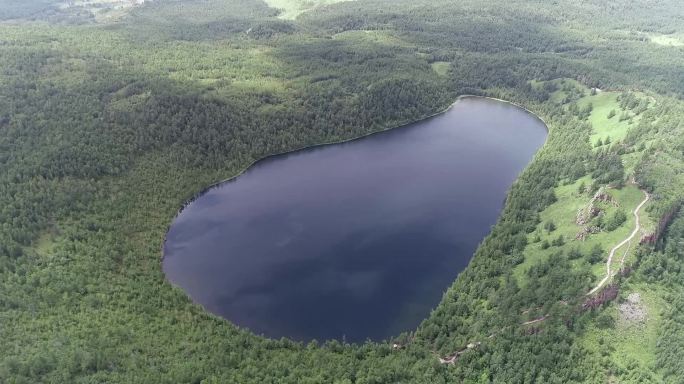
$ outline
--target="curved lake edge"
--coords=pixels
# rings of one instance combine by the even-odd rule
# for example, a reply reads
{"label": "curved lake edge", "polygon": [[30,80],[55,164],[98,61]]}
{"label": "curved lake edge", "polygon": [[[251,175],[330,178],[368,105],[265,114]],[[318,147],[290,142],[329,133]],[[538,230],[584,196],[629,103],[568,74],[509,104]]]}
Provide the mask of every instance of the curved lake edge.
{"label": "curved lake edge", "polygon": [[[461,95],[447,107],[439,111],[419,119],[347,139],[310,145],[294,149],[268,155],[253,161],[238,173],[228,178],[213,183],[200,191],[184,202],[172,219],[165,233],[161,246],[161,256],[160,265],[162,269],[165,257],[165,249],[169,232],[175,220],[194,202],[207,193],[237,179],[242,176],[254,166],[261,162],[315,148],[333,146],[357,141],[374,135],[378,135],[424,122],[447,113],[463,99],[484,99],[510,105],[524,112],[541,123],[545,130],[544,142],[536,150],[531,158],[515,177],[514,184],[520,176],[536,159],[540,151],[546,144],[551,131],[544,119],[525,107],[510,101],[487,96],[473,95]],[[297,341],[287,336],[273,337],[255,331],[248,327],[236,324],[228,318],[210,311],[206,306],[196,300],[182,287],[170,280],[164,271],[164,281],[169,282],[172,287],[181,289],[185,295],[192,303],[201,307],[205,314],[223,321],[227,321],[241,331],[245,331],[255,336],[269,340],[277,340],[282,338]],[[389,343],[395,335],[391,335],[381,340],[370,340],[374,343]],[[445,291],[455,283],[457,276],[445,286]],[[491,234],[491,229],[484,236],[483,240]],[[320,339],[318,343],[322,343],[329,339]],[[496,221],[500,218],[501,211],[498,212]],[[349,344],[363,344],[363,342],[352,342]],[[472,258],[472,254],[466,267],[470,265]],[[510,191],[505,191],[507,196]]]}
{"label": "curved lake edge", "polygon": [[[268,155],[253,161],[239,172],[231,177],[217,181],[202,189],[191,197],[184,201],[172,219],[162,239],[160,261],[163,262],[164,258],[164,246],[166,242],[168,232],[173,222],[183,211],[188,206],[196,200],[208,192],[226,183],[233,181],[244,174],[254,166],[260,162],[306,150],[311,149],[348,143],[402,128],[429,120],[446,113],[454,107],[461,100],[470,98],[491,100],[511,105],[524,111],[542,123],[546,130],[547,134],[545,142],[537,151],[541,150],[546,144],[550,130],[548,124],[539,116],[530,110],[523,106],[514,102],[493,97],[476,95],[459,95],[454,102],[447,107],[439,111],[424,117],[408,122],[399,125],[387,127],[380,130],[346,139],[309,145]],[[534,157],[528,165],[534,161]]]}

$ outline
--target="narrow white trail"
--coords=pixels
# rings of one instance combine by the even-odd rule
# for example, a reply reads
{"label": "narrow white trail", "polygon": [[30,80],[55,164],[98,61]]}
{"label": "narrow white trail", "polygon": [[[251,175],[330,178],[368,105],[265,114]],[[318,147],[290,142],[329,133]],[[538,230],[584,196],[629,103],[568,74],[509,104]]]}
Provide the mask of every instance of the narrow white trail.
{"label": "narrow white trail", "polygon": [[644,191],[645,198],[635,209],[633,212],[635,219],[636,224],[634,229],[630,236],[628,237],[611,249],[608,259],[606,263],[606,274],[604,278],[599,282],[597,286],[592,289],[587,295],[591,295],[598,291],[605,283],[611,279],[615,272],[611,270],[611,266],[614,255],[617,250],[623,246],[628,243],[637,235],[641,228],[640,223],[639,215],[638,214],[640,210],[645,204],[649,200],[650,196]]}
{"label": "narrow white trail", "polygon": [[[611,249],[606,265],[606,276],[586,295],[591,295],[600,289],[614,274],[611,268],[612,261],[616,251],[626,244],[631,242],[634,237],[638,234],[641,229],[640,220],[638,214],[642,207],[646,204],[650,197],[644,190],[645,199],[634,209],[633,214],[635,218],[635,227],[631,235]],[[465,348],[449,356],[443,358],[437,355],[440,364],[455,364],[459,357],[475,346],[481,344],[478,342],[477,344],[471,343]],[[539,323],[548,319],[549,315],[548,314],[541,317],[521,323],[519,324],[523,326]],[[622,257],[621,262],[623,264],[630,247],[628,247]],[[491,339],[496,336],[497,332],[496,332],[487,337]]]}

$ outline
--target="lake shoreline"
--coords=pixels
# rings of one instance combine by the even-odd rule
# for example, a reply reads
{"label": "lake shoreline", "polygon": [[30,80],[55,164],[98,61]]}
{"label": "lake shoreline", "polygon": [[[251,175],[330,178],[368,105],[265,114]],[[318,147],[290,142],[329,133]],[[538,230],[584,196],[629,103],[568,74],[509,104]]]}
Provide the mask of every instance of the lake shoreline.
{"label": "lake shoreline", "polygon": [[[362,135],[347,139],[304,146],[289,150],[268,155],[253,161],[239,172],[232,176],[215,182],[204,188],[185,201],[183,203],[171,220],[172,223],[183,211],[190,204],[208,192],[224,184],[232,181],[243,175],[251,168],[259,162],[305,150],[334,145],[349,143],[376,135],[403,128],[426,121],[446,113],[462,100],[471,98],[480,99],[487,99],[511,105],[524,111],[543,123],[547,133],[547,141],[550,130],[548,124],[539,116],[530,110],[514,102],[493,97],[476,95],[459,95],[456,100],[447,107],[439,111],[424,117],[412,121],[389,127]],[[161,263],[164,259],[164,247],[166,243],[168,232],[171,226],[170,224],[162,239],[160,261]]]}
{"label": "lake shoreline", "polygon": [[[429,313],[444,290],[470,262],[477,246],[487,235],[501,213],[500,201],[504,201],[513,182],[536,155],[548,136],[548,126],[526,109],[486,97],[462,96],[438,113],[413,122],[336,143],[313,145],[307,150],[264,157],[229,179],[210,185],[185,203],[165,234],[161,252],[165,279],[208,313],[265,338],[289,337],[299,341],[336,339],[380,341],[415,327],[423,317],[415,313]],[[316,308],[321,325],[332,318],[331,327],[307,325],[300,319],[286,308]],[[409,270],[422,296],[410,288],[396,290],[396,276],[404,276]],[[371,322],[336,313],[341,308],[358,308],[358,314],[378,311]],[[320,294],[304,295],[300,293],[316,291],[320,285],[333,300],[322,300]],[[250,301],[247,293],[259,286],[260,300]],[[332,272],[336,279],[314,282],[315,278]],[[387,290],[397,293],[388,301],[380,296]],[[381,300],[383,305],[367,307],[374,300]],[[364,235],[362,243],[346,241]],[[403,310],[385,320],[397,307]],[[471,167],[480,163],[484,173]],[[406,173],[420,175],[407,180]],[[346,319],[347,325],[338,324],[338,319]],[[286,279],[304,273],[291,282]],[[276,325],[270,319],[282,319]]]}

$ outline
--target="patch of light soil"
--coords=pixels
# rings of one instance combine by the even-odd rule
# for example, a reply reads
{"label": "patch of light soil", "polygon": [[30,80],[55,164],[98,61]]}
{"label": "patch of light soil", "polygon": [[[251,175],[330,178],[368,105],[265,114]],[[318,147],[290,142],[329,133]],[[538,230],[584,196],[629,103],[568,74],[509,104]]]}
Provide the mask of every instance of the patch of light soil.
{"label": "patch of light soil", "polygon": [[629,294],[626,300],[618,306],[620,319],[623,324],[630,325],[644,324],[647,319],[647,310],[641,299],[641,294],[634,292]]}

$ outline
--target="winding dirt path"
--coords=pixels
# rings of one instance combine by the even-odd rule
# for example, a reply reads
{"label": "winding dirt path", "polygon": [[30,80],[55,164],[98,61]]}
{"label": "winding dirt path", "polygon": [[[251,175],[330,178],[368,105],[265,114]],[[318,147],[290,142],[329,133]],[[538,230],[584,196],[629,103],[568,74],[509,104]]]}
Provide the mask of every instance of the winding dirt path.
{"label": "winding dirt path", "polygon": [[[592,289],[587,295],[591,295],[598,291],[603,285],[613,277],[614,273],[611,269],[612,262],[616,251],[626,244],[631,242],[631,241],[638,233],[641,229],[639,215],[640,210],[650,198],[650,195],[643,190],[645,197],[643,201],[634,209],[633,214],[636,220],[636,224],[634,229],[630,236],[626,238],[621,242],[612,248],[609,254],[608,259],[606,263],[606,274],[604,278],[599,282],[597,286]],[[625,257],[623,256],[623,262]]]}
{"label": "winding dirt path", "polygon": [[[634,209],[633,214],[635,218],[635,228],[629,236],[611,249],[606,265],[606,275],[587,295],[591,295],[598,291],[615,273],[611,268],[612,261],[615,254],[622,246],[629,243],[627,248],[621,259],[621,265],[623,265],[626,257],[631,247],[631,242],[641,229],[639,214],[639,212],[643,206],[647,203],[651,196],[647,192],[642,191],[644,194],[644,200]],[[470,350],[480,345],[482,343],[478,342],[469,344],[467,347],[451,355],[445,357],[437,356],[440,363],[443,364],[455,364],[460,356]],[[519,325],[524,326],[539,323],[548,319],[549,315],[547,314],[538,318],[521,323]],[[496,332],[487,337],[490,339],[496,336],[497,332]]]}
{"label": "winding dirt path", "polygon": [[529,325],[545,321],[549,316],[548,314],[541,317],[528,321],[524,322],[519,325],[521,325],[526,326],[524,325]]}

